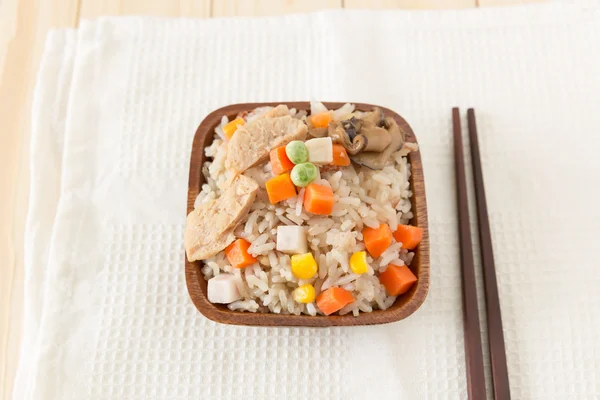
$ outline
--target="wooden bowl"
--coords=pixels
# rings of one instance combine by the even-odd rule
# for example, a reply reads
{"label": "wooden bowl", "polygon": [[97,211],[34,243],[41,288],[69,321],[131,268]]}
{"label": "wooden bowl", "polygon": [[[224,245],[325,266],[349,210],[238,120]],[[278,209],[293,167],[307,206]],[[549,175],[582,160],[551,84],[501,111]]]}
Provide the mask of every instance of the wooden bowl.
{"label": "wooden bowl", "polygon": [[[201,271],[202,261],[189,262],[186,257],[185,266],[186,282],[190,297],[198,310],[209,319],[221,323],[252,326],[300,326],[319,327],[381,324],[398,321],[407,317],[417,310],[425,300],[428,292],[430,276],[428,227],[425,188],[420,151],[409,153],[408,157],[411,167],[410,185],[413,191],[411,202],[414,216],[410,223],[424,229],[423,239],[418,247],[410,268],[419,279],[410,291],[398,297],[393,305],[386,310],[376,310],[370,313],[361,313],[355,318],[351,313],[343,316],[335,315],[330,316],[286,315],[270,313],[254,313],[229,310],[225,305],[210,303],[207,298],[207,283]],[[310,106],[309,102],[275,102],[271,103],[252,103],[228,105],[209,114],[198,127],[193,141],[190,164],[189,185],[187,200],[187,214],[193,210],[195,200],[205,180],[201,170],[206,158],[204,149],[212,143],[215,128],[220,124],[222,116],[226,115],[231,120],[240,112],[253,110],[258,107],[285,104],[290,108],[309,111]],[[416,137],[407,122],[398,114],[381,106],[386,116],[392,116],[406,133],[407,141],[416,142]],[[356,104],[356,110],[369,111],[375,106],[368,104]],[[325,102],[327,109],[337,109],[345,103]]]}

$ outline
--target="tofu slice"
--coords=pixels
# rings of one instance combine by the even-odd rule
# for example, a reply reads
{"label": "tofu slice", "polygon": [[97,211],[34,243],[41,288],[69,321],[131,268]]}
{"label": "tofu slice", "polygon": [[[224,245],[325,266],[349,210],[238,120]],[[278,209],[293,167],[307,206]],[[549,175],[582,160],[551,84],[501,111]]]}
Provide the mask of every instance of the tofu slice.
{"label": "tofu slice", "polygon": [[309,154],[308,161],[314,164],[321,164],[319,165],[329,164],[333,162],[333,156],[332,139],[329,137],[325,137],[321,138],[316,138],[308,140],[305,143]]}
{"label": "tofu slice", "polygon": [[278,251],[290,254],[303,254],[308,252],[308,248],[306,232],[302,226],[277,226],[277,241],[276,248]]}
{"label": "tofu slice", "polygon": [[228,304],[240,299],[241,297],[236,284],[234,275],[224,273],[216,276],[208,280],[208,299],[211,303]]}
{"label": "tofu slice", "polygon": [[259,184],[252,179],[243,175],[238,175],[217,200],[211,200],[201,204],[188,215],[186,221],[186,228],[184,234],[184,243],[187,255],[189,261],[202,260],[212,257],[236,239],[232,231],[248,213],[259,190]]}
{"label": "tofu slice", "polygon": [[288,115],[281,116],[284,112],[288,112],[287,107],[283,108],[278,107],[268,113],[271,117],[262,117],[250,122],[247,124],[239,127],[227,145],[227,157],[225,161],[226,168],[234,171],[240,174],[252,167],[269,159],[269,152],[276,147],[283,146],[294,140],[304,140],[307,134],[307,127],[305,123]]}

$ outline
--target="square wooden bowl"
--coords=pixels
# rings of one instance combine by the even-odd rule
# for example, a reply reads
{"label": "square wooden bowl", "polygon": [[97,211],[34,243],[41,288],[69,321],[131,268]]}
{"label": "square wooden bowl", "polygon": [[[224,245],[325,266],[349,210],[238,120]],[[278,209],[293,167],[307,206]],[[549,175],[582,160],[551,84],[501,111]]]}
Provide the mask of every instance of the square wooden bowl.
{"label": "square wooden bowl", "polygon": [[[418,247],[410,268],[418,279],[410,291],[398,297],[393,305],[388,310],[376,310],[370,313],[360,313],[358,317],[348,314],[343,316],[335,315],[330,316],[286,315],[270,313],[254,313],[229,310],[225,305],[210,303],[207,298],[207,283],[201,271],[202,261],[189,262],[186,257],[185,272],[187,287],[193,303],[202,314],[213,321],[229,324],[253,326],[297,326],[320,327],[381,324],[393,322],[409,317],[424,301],[428,292],[430,276],[428,222],[423,172],[420,151],[409,153],[408,157],[411,167],[410,185],[413,192],[411,200],[414,217],[410,223],[424,229],[423,239]],[[253,110],[258,107],[285,104],[290,108],[309,111],[310,107],[309,102],[275,102],[273,103],[251,103],[230,105],[219,109],[211,113],[202,121],[195,134],[192,147],[190,165],[189,184],[187,200],[187,214],[193,210],[195,200],[205,182],[202,172],[202,167],[206,160],[204,149],[212,143],[215,128],[220,124],[222,116],[226,115],[231,121],[240,112]],[[407,141],[417,142],[415,135],[406,121],[398,114],[384,107],[380,107],[386,115],[393,117],[406,134]],[[375,106],[370,104],[356,104],[356,110],[369,111]],[[337,109],[345,103],[325,102],[327,109]]]}

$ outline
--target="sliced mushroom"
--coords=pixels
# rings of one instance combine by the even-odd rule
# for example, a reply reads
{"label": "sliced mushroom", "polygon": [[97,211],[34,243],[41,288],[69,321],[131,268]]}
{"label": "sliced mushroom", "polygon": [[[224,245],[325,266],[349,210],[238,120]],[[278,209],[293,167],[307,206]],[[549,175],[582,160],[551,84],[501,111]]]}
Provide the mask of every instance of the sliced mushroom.
{"label": "sliced mushroom", "polygon": [[405,140],[404,133],[399,127],[393,118],[387,117],[384,122],[384,126],[388,127],[388,131],[391,137],[391,141],[383,151],[364,151],[355,155],[351,155],[351,159],[358,164],[362,165],[371,169],[380,170],[385,166],[393,153],[401,148]]}
{"label": "sliced mushroom", "polygon": [[[363,150],[366,145],[367,140],[364,136],[358,135],[351,137],[347,130],[345,129],[344,122],[351,121],[349,120],[340,122],[330,123],[328,130],[328,135],[332,140],[335,143],[343,145],[347,152],[352,155],[358,154],[359,152]],[[354,133],[354,130],[351,129],[350,132]],[[352,126],[347,124],[346,124],[347,127]]]}
{"label": "sliced mushroom", "polygon": [[368,124],[373,124],[371,125],[382,127],[384,126],[385,116],[383,112],[380,108],[376,107],[372,111],[364,114],[361,118],[362,121]]}
{"label": "sliced mushroom", "polygon": [[371,151],[376,152],[381,152],[390,144],[391,140],[391,134],[384,128],[379,127],[364,123],[359,136],[364,136],[366,140],[366,144],[362,151],[365,152]]}
{"label": "sliced mushroom", "polygon": [[352,117],[343,121],[330,123],[328,130],[328,134],[332,139],[334,143],[343,145],[350,155],[356,155],[362,152],[381,152],[391,143],[392,138],[389,132],[384,128],[385,120],[383,113],[380,109],[376,107],[370,112],[366,113],[360,118]]}
{"label": "sliced mushroom", "polygon": [[354,140],[355,137],[358,133],[362,126],[362,122],[361,120],[354,117],[349,118],[351,119],[343,120],[341,123],[344,129],[348,135],[350,139],[350,140]]}

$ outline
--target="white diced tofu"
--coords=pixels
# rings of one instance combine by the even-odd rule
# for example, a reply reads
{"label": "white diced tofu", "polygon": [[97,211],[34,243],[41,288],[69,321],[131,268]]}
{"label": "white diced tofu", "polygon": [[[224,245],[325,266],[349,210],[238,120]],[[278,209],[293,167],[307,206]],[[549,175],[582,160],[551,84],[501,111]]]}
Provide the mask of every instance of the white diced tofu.
{"label": "white diced tofu", "polygon": [[234,275],[230,274],[222,273],[208,280],[208,299],[211,303],[228,304],[241,299],[241,297],[236,284]]}
{"label": "white diced tofu", "polygon": [[303,254],[308,252],[308,248],[306,232],[302,226],[277,226],[277,241],[276,248],[278,251],[290,254]]}
{"label": "white diced tofu", "polygon": [[333,162],[333,156],[332,139],[329,137],[324,137],[322,138],[317,138],[311,139],[306,141],[305,144],[308,150],[308,161],[315,164],[329,164]]}

